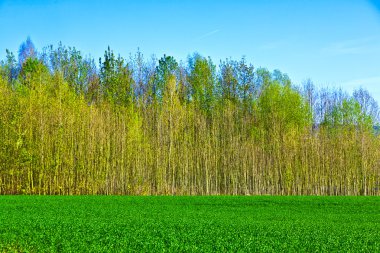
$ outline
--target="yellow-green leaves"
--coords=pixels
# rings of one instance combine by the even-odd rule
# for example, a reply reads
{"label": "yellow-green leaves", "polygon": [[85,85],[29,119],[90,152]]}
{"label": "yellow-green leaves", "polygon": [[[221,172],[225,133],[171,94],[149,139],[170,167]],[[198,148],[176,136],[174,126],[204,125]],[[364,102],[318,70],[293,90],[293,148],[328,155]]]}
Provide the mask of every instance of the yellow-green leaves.
{"label": "yellow-green leaves", "polygon": [[300,131],[305,127],[311,124],[311,118],[310,111],[306,102],[299,93],[294,90],[290,85],[282,85],[275,81],[265,87],[264,88],[258,100],[259,124],[263,126],[266,131],[278,131],[285,132],[293,130]]}

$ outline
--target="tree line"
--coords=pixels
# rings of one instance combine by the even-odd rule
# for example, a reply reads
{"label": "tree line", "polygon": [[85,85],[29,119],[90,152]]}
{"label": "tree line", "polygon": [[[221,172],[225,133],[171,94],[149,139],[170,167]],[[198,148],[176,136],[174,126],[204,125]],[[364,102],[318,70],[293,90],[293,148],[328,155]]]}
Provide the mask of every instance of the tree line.
{"label": "tree line", "polygon": [[97,65],[93,58],[85,57],[77,49],[59,44],[56,48],[48,45],[38,53],[29,37],[19,48],[18,57],[8,50],[0,66],[0,194],[61,194],[200,195],[240,194],[309,195],[380,195],[380,144],[378,134],[379,110],[377,103],[365,89],[359,88],[351,96],[339,89],[318,88],[309,80],[298,86],[293,84],[287,75],[278,70],[271,72],[264,68],[255,68],[243,58],[239,60],[225,59],[217,65],[209,58],[196,53],[188,57],[186,62],[179,62],[172,56],[145,58],[139,50],[125,59],[108,48]]}

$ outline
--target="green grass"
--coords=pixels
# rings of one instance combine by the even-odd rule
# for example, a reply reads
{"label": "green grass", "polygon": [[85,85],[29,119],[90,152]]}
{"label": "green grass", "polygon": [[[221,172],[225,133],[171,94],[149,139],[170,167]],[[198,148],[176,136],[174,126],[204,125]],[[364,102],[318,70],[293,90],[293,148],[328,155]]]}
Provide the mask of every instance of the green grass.
{"label": "green grass", "polygon": [[0,196],[0,252],[117,252],[126,251],[149,252],[153,251],[188,252],[198,251],[229,252],[319,252],[323,251],[334,252],[380,252],[380,198],[376,197],[273,197],[269,196],[251,197],[137,197],[115,196]]}

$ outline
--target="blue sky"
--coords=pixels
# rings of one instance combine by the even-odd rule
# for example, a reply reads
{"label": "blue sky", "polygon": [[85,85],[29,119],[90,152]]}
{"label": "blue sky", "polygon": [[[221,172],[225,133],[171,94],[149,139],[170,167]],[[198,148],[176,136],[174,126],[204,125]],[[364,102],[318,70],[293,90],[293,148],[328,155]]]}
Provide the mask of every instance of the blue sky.
{"label": "blue sky", "polygon": [[16,53],[19,46],[29,34],[38,49],[50,44],[57,45],[59,41],[68,46],[74,46],[85,54],[98,59],[109,44],[115,52],[127,57],[139,47],[146,57],[155,54],[158,58],[165,54],[174,56],[178,60],[186,60],[187,55],[197,52],[205,56],[211,56],[215,63],[228,57],[239,59],[243,56],[256,67],[265,67],[270,70],[278,69],[288,74],[294,83],[299,83],[310,77],[317,86],[338,86],[350,92],[354,88],[361,86],[369,90],[380,103],[380,1],[372,0],[258,0],[254,1],[234,0],[170,0],[154,1],[110,0],[106,1],[86,0],[52,1],[42,0],[36,1],[0,0],[0,58],[4,59],[6,47]]}

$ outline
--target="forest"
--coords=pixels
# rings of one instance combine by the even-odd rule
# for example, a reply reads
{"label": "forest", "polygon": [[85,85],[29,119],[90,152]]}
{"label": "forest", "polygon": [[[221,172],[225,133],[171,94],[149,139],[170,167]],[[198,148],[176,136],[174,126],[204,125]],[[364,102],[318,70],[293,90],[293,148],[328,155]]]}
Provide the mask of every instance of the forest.
{"label": "forest", "polygon": [[378,104],[367,90],[359,88],[349,95],[341,89],[321,88],[308,79],[302,85],[295,85],[287,75],[278,70],[269,71],[265,68],[256,68],[244,59],[226,59],[215,64],[211,58],[194,53],[184,62],[168,56],[146,58],[139,50],[125,58],[108,48],[98,62],[84,55],[74,47],[61,45],[44,47],[38,52],[29,37],[20,47],[16,55],[8,50],[0,65],[0,194],[73,195],[267,195],[380,195],[380,164],[379,113]]}

